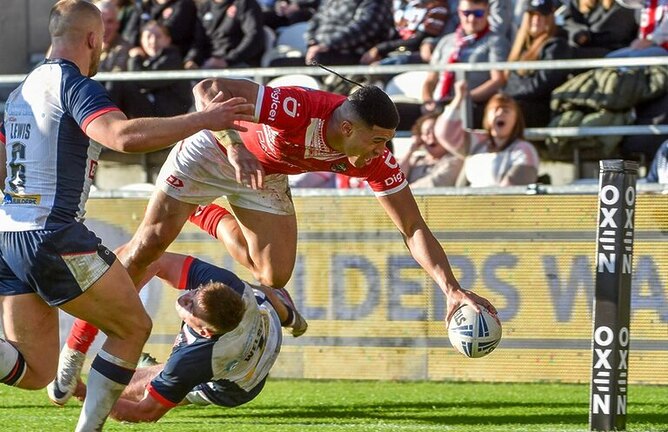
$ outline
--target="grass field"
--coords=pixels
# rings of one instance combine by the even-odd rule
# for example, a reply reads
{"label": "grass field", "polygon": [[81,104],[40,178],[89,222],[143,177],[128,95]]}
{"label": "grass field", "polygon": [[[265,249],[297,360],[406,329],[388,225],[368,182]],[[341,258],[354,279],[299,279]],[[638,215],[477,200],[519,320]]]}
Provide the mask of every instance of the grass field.
{"label": "grass field", "polygon": [[[109,419],[105,431],[231,431],[235,432],[360,431],[504,431],[588,431],[588,386],[559,384],[492,384],[413,382],[274,380],[270,379],[261,395],[248,405],[232,409],[187,406],[173,410],[156,424],[123,424]],[[30,392],[0,386],[0,431],[73,431],[81,404],[75,401],[62,408],[51,405],[44,391]],[[668,386],[630,386],[627,425],[627,431],[668,431]]]}

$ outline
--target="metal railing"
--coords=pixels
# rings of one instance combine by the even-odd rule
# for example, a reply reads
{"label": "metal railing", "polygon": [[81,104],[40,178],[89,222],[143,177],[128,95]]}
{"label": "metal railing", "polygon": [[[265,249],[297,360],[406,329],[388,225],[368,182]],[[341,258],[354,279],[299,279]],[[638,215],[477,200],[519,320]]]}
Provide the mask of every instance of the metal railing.
{"label": "metal railing", "polygon": [[[539,61],[498,62],[494,63],[457,63],[442,65],[419,64],[384,66],[338,66],[333,68],[339,73],[347,75],[383,75],[387,76],[412,71],[452,71],[459,74],[492,70],[575,70],[599,68],[632,68],[657,65],[668,66],[668,57],[635,57],[628,58],[578,59]],[[273,77],[290,74],[305,74],[315,76],[323,76],[331,74],[316,66],[301,66],[299,67],[275,67],[211,70],[155,71],[99,73],[94,78],[101,81],[181,80],[199,80],[207,78],[245,78],[264,83]],[[541,139],[549,137],[571,137],[625,135],[668,135],[668,125],[631,125],[629,126],[558,127],[527,128],[524,135],[530,139]],[[25,78],[26,74],[16,74],[12,75],[0,75],[0,85],[18,84]],[[574,161],[577,173],[580,169],[577,149],[574,149]]]}

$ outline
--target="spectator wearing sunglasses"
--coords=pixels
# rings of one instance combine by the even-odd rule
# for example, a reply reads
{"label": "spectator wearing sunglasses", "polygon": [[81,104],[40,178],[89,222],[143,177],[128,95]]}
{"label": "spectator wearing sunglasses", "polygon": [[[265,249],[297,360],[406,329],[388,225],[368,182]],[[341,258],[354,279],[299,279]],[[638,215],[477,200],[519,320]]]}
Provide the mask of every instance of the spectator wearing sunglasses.
{"label": "spectator wearing sunglasses", "polygon": [[[431,59],[431,64],[442,66],[454,63],[473,63],[502,62],[507,59],[510,49],[510,43],[506,36],[498,34],[491,29],[489,21],[489,0],[460,0],[457,11],[460,23],[455,32],[444,36],[437,45]],[[482,111],[487,100],[505,84],[505,76],[502,70],[492,70],[467,73],[467,80],[470,89],[470,96],[473,103],[474,127],[479,127],[482,122]],[[430,72],[425,81],[422,90],[423,108],[426,113],[436,111],[454,97],[453,86],[455,79],[454,72],[446,71],[442,72]]]}

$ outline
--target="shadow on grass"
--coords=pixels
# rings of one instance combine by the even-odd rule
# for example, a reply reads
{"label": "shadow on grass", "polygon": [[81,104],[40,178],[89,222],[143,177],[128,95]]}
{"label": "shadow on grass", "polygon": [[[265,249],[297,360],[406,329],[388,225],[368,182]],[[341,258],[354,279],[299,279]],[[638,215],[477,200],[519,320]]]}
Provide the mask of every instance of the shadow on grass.
{"label": "shadow on grass", "polygon": [[[347,424],[355,423],[366,424],[380,422],[402,422],[445,425],[540,425],[550,424],[583,425],[588,424],[588,404],[582,403],[488,402],[490,403],[464,403],[460,404],[446,403],[417,403],[352,405],[262,406],[251,406],[222,411],[198,412],[197,418],[207,417],[211,419],[226,420],[237,423],[298,424],[330,424],[334,421],[339,423],[343,418]],[[634,423],[662,424],[666,422],[666,417],[660,408],[658,413],[630,413],[627,421]],[[521,414],[516,413],[462,414],[457,412],[473,408],[492,410],[501,409],[525,412]],[[186,412],[181,412],[182,416],[187,416]]]}

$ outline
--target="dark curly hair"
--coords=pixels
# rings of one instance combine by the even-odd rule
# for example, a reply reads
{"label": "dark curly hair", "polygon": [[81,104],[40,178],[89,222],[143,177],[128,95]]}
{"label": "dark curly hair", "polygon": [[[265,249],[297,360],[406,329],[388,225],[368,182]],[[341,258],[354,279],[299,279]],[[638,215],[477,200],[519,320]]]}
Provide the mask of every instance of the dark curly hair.
{"label": "dark curly hair", "polygon": [[352,107],[355,114],[370,127],[377,126],[386,129],[397,129],[399,122],[399,114],[395,105],[388,95],[377,86],[367,86],[361,87],[349,96],[348,100]]}

